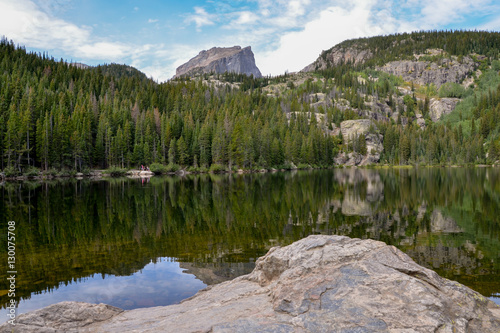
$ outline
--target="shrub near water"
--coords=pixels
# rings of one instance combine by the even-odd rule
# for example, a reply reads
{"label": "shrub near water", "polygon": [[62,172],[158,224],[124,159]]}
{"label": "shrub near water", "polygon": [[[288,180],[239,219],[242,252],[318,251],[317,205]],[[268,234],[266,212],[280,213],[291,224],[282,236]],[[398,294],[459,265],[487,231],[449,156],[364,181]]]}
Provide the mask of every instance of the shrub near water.
{"label": "shrub near water", "polygon": [[150,165],[150,171],[158,175],[161,174],[167,173],[167,166],[164,165],[159,163],[154,163]]}
{"label": "shrub near water", "polygon": [[81,173],[85,176],[90,176],[91,174],[92,173],[90,168],[83,168],[81,171]]}
{"label": "shrub near water", "polygon": [[209,170],[209,172],[214,173],[218,173],[225,172],[226,170],[226,169],[223,165],[219,164],[212,164]]}
{"label": "shrub near water", "polygon": [[40,170],[38,168],[31,166],[27,168],[26,168],[23,174],[28,177],[35,177],[39,175],[40,174]]}
{"label": "shrub near water", "polygon": [[3,171],[6,177],[14,177],[19,175],[19,172],[15,167],[11,166],[7,166]]}
{"label": "shrub near water", "polygon": [[176,172],[180,170],[181,169],[179,165],[170,163],[165,167],[166,172],[172,173],[170,172]]}
{"label": "shrub near water", "polygon": [[127,170],[123,168],[115,167],[110,167],[107,171],[106,169],[106,173],[108,173],[113,177],[118,177],[123,176],[125,175]]}

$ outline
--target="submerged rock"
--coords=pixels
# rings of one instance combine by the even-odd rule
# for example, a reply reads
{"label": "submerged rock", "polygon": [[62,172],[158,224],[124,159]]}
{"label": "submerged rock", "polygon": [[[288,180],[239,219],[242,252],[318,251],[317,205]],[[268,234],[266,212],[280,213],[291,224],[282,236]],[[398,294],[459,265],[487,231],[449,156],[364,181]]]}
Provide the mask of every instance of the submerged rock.
{"label": "submerged rock", "polygon": [[[354,239],[343,236],[325,236],[313,235],[285,247],[272,248],[267,254],[256,262],[256,267],[252,273],[206,289],[177,305],[138,309],[122,312],[105,306],[71,302],[60,303],[31,313],[19,316],[15,327],[5,324],[0,328],[1,332],[41,332],[70,331],[95,332],[372,332],[500,332],[500,307],[478,293],[456,282],[442,278],[435,272],[418,265],[408,256],[394,247],[378,241]],[[98,309],[106,312],[104,316],[84,309]],[[66,312],[82,315],[65,316]],[[54,318],[47,320],[48,313]]]}

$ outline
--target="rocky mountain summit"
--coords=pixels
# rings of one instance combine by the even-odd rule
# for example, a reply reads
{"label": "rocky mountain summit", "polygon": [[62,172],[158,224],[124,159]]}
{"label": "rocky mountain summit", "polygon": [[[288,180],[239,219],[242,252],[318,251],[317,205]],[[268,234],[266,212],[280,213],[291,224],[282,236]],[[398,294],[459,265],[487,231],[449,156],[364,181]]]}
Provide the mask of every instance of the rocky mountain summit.
{"label": "rocky mountain summit", "polygon": [[243,48],[243,49],[239,46],[233,46],[235,47],[223,48],[215,47],[208,50],[203,50],[198,55],[176,69],[176,74],[174,78],[185,76],[193,76],[206,73],[217,73],[232,72],[240,74],[252,75],[259,79],[262,75],[255,63],[254,55],[250,46]]}
{"label": "rocky mountain summit", "polygon": [[343,236],[327,236],[313,235],[285,247],[275,247],[257,261],[256,267],[252,273],[206,289],[179,304],[164,307],[146,308],[124,311],[110,306],[73,302],[63,302],[18,317],[16,327],[5,324],[0,327],[0,332],[212,332],[436,332],[498,332],[500,328],[500,307],[478,293],[456,282],[442,278],[434,272],[418,265],[408,256],[394,247],[378,241],[354,239]]}

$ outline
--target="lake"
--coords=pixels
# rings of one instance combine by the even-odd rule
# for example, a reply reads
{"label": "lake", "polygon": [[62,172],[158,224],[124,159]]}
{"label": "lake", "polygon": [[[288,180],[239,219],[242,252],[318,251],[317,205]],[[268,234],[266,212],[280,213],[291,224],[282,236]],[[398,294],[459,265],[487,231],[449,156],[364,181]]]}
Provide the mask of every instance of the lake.
{"label": "lake", "polygon": [[494,168],[358,169],[354,168],[253,174],[198,175],[154,177],[150,179],[57,180],[42,182],[7,182],[0,186],[1,255],[0,270],[1,323],[7,320],[8,287],[7,274],[7,221],[16,221],[16,299],[19,314],[65,300],[110,304],[125,309],[173,304],[193,295],[201,288],[251,272],[257,259],[274,246],[285,245],[312,234],[335,234],[380,240],[398,247],[421,265],[432,269],[447,278],[459,281],[499,303],[500,283],[500,169]]}

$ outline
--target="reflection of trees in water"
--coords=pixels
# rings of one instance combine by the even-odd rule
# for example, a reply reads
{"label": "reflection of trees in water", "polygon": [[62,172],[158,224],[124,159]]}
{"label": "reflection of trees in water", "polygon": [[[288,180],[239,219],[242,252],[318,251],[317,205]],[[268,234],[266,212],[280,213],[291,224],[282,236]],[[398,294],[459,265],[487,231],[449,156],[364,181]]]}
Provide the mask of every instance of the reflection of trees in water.
{"label": "reflection of trees in water", "polygon": [[[263,254],[272,246],[286,244],[313,233],[343,234],[353,237],[378,239],[397,246],[406,251],[421,264],[435,269],[450,278],[466,280],[477,289],[472,276],[498,278],[500,245],[499,234],[500,183],[498,169],[468,169],[374,170],[353,168],[345,170],[239,175],[204,175],[181,177],[152,177],[150,184],[142,184],[136,180],[114,179],[107,181],[74,181],[46,183],[7,183],[1,188],[0,219],[16,221],[18,237],[19,294],[28,298],[31,292],[55,288],[58,284],[97,274],[129,275],[140,269],[152,259],[159,257],[171,257],[183,262],[206,280],[233,277],[250,269],[247,265]],[[490,288],[482,292],[500,290],[498,283]],[[241,263],[245,269],[233,269]]]}

